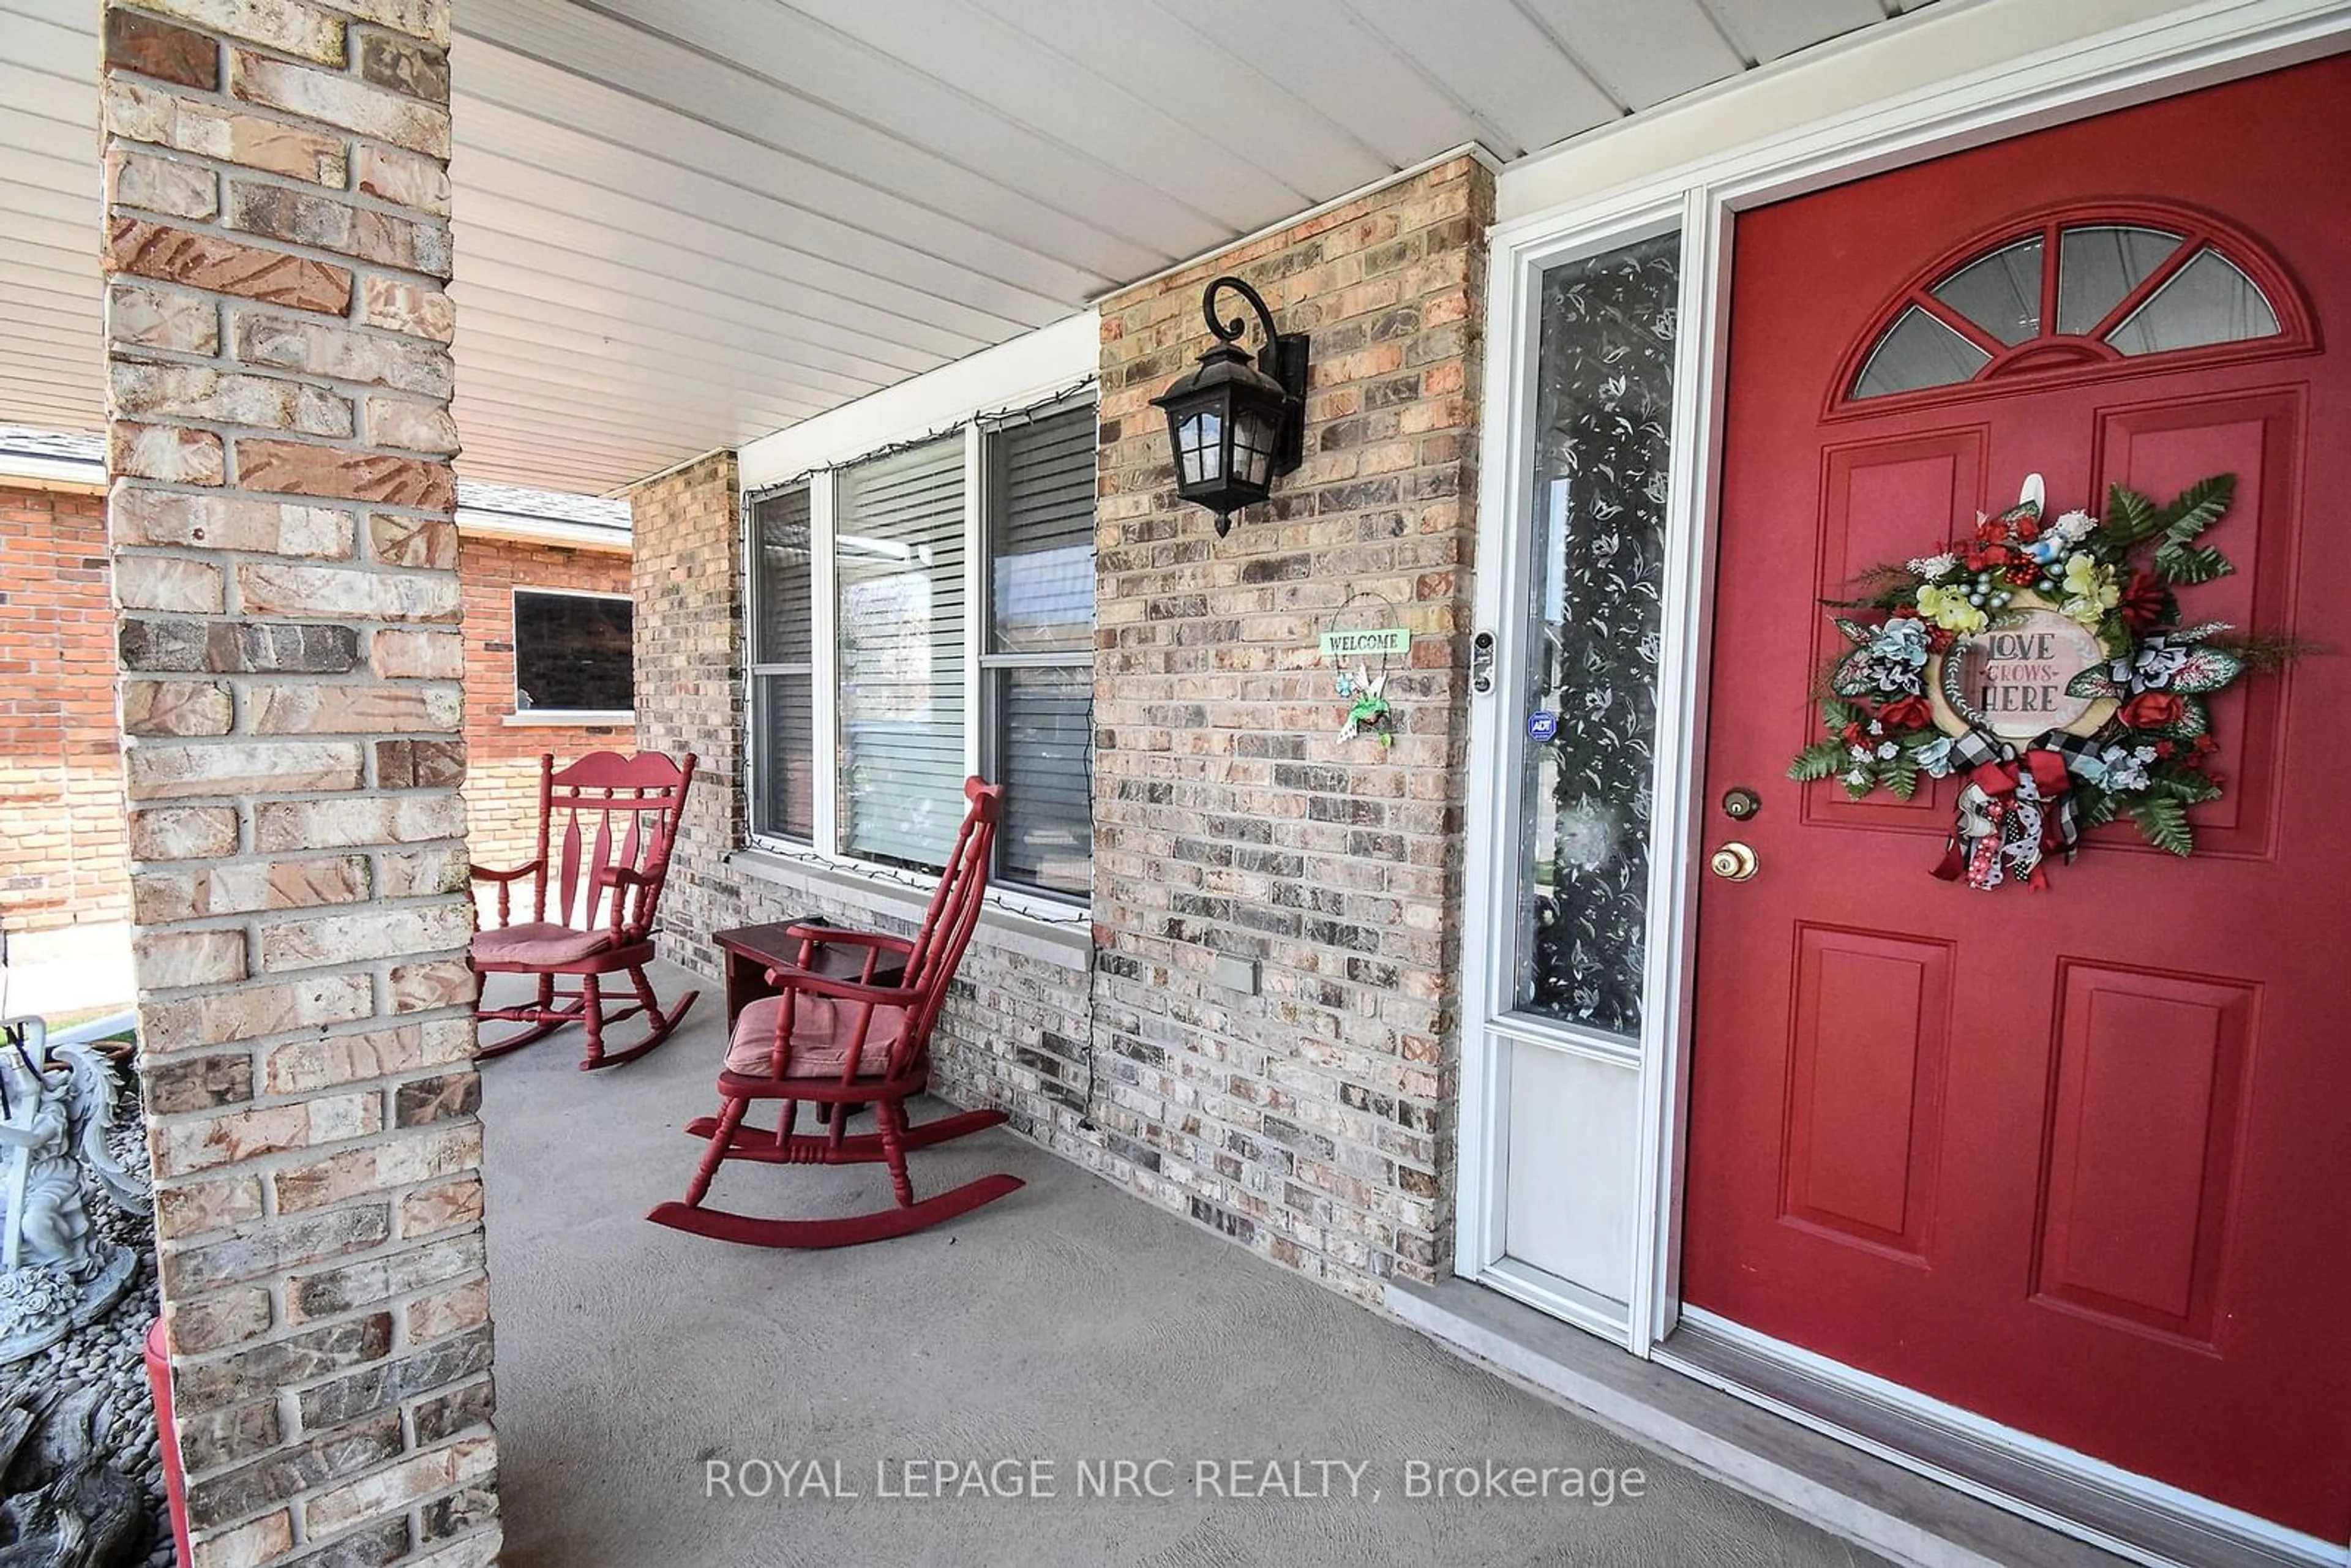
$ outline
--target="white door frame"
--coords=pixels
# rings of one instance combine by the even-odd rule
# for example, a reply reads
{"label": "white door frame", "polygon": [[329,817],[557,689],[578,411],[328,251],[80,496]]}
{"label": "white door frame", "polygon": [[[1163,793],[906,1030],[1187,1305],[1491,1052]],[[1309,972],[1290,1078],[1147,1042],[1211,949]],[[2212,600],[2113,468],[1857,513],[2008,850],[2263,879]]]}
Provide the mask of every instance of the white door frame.
{"label": "white door frame", "polygon": [[[2351,0],[2208,0],[2168,17],[2018,59],[1491,230],[1475,627],[1493,637],[1495,691],[1472,696],[1465,924],[1455,1272],[1527,1301],[1647,1357],[1677,1322],[1685,1105],[1700,833],[1715,825],[1700,810],[1711,584],[1733,224],[1739,211],[2042,128],[2335,53],[2351,38]],[[1677,226],[1684,235],[1669,473],[1644,1024],[1637,1044],[1603,1040],[1526,1013],[1514,1013],[1519,785],[1515,734],[1523,716],[1503,709],[1523,664],[1528,545],[1532,526],[1529,444],[1539,279],[1545,267]],[[1613,1062],[1639,1075],[1639,1133],[1632,1257],[1622,1288],[1580,1291],[1503,1256],[1510,1056],[1513,1045],[1542,1046]]]}

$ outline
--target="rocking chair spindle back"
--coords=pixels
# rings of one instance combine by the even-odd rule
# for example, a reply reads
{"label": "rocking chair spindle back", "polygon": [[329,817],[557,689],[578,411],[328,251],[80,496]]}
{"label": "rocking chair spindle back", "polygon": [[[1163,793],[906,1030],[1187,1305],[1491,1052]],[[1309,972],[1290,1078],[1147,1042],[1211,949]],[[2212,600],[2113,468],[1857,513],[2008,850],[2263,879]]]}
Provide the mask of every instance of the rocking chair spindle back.
{"label": "rocking chair spindle back", "polygon": [[[906,1167],[905,1154],[1003,1123],[999,1110],[962,1111],[915,1127],[907,1118],[907,1102],[927,1087],[930,1038],[958,965],[981,915],[1002,791],[975,777],[966,783],[968,811],[916,936],[909,939],[805,925],[790,932],[801,941],[800,963],[768,971],[776,994],[750,1004],[739,1016],[718,1086],[723,1102],[718,1115],[696,1119],[685,1130],[708,1145],[684,1201],[662,1204],[648,1218],[676,1229],[754,1245],[793,1248],[838,1247],[908,1234],[1001,1197],[1023,1185],[1010,1175],[991,1175],[916,1202]],[[732,1159],[780,1165],[880,1163],[889,1166],[896,1208],[828,1219],[763,1219],[707,1207],[705,1201],[720,1165]],[[813,966],[819,947],[867,948],[863,979],[818,974]],[[904,977],[896,987],[872,984],[876,957],[884,953],[904,956]],[[746,1115],[754,1101],[780,1102],[774,1129],[747,1127]],[[845,1131],[852,1108],[872,1105],[876,1131],[852,1135]],[[817,1132],[800,1134],[794,1125],[801,1101],[818,1107]]]}
{"label": "rocking chair spindle back", "polygon": [[[476,1008],[479,1019],[521,1022],[530,1027],[478,1051],[484,1059],[507,1053],[576,1019],[587,1028],[586,1069],[618,1064],[643,1054],[666,1039],[699,993],[690,992],[666,1013],[659,1006],[642,967],[654,956],[652,936],[677,830],[697,761],[690,753],[680,763],[656,752],[627,757],[603,750],[557,770],[550,754],[540,758],[539,817],[533,861],[509,871],[473,866],[474,879],[496,885],[496,923],[475,936],[471,959],[477,973],[524,973],[538,977],[538,994],[532,1002],[507,1008]],[[642,1013],[649,1019],[646,1037],[626,1051],[606,1053],[602,1035],[605,1026]],[[605,1012],[598,976],[623,971],[629,976],[637,999],[616,1012]],[[512,886],[527,878],[530,885],[530,920],[514,921]],[[557,975],[578,977],[579,989],[557,993]]]}

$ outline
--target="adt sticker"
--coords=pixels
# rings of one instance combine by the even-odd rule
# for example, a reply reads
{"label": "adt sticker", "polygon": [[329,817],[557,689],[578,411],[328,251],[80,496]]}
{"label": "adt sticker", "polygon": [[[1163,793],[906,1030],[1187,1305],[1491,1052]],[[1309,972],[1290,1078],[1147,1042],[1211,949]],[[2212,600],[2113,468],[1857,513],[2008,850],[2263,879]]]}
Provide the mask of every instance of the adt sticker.
{"label": "adt sticker", "polygon": [[1558,713],[1549,710],[1536,710],[1528,716],[1526,727],[1529,738],[1537,742],[1547,742],[1554,738],[1558,732],[1560,720]]}

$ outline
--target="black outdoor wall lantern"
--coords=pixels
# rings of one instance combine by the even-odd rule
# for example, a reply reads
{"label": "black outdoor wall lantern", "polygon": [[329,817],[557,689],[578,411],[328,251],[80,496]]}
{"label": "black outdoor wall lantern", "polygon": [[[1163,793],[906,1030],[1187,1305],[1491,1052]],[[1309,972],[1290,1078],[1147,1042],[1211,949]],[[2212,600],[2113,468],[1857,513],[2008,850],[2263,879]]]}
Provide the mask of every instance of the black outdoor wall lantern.
{"label": "black outdoor wall lantern", "polygon": [[[1180,498],[1216,512],[1218,537],[1228,534],[1232,513],[1267,498],[1276,476],[1293,471],[1301,462],[1310,341],[1305,334],[1278,334],[1264,300],[1249,285],[1236,277],[1219,277],[1204,292],[1202,312],[1217,344],[1201,357],[1198,365],[1152,402],[1165,411]],[[1217,296],[1225,288],[1238,292],[1255,310],[1266,342],[1254,358],[1236,343],[1245,331],[1245,319],[1220,321],[1216,309]]]}

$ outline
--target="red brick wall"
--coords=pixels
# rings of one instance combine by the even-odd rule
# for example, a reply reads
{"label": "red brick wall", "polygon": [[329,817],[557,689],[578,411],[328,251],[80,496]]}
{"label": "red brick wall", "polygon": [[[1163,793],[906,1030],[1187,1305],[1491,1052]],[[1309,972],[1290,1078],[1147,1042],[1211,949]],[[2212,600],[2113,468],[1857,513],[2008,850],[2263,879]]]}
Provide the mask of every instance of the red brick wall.
{"label": "red brick wall", "polygon": [[466,537],[462,542],[458,570],[465,590],[466,735],[471,758],[465,791],[470,815],[468,851],[476,864],[514,866],[529,858],[536,840],[538,758],[551,752],[559,766],[590,750],[608,749],[627,753],[636,749],[633,727],[513,726],[504,722],[514,710],[515,681],[512,594],[516,588],[566,590],[627,594],[631,590],[631,559],[627,554]]}
{"label": "red brick wall", "polygon": [[[122,920],[129,915],[121,770],[115,694],[114,612],[110,601],[104,500],[101,496],[0,487],[0,921],[10,933]],[[465,601],[469,852],[476,862],[507,866],[528,857],[535,834],[538,757],[550,751],[562,762],[592,749],[633,750],[635,732],[629,727],[517,727],[502,722],[513,710],[512,591],[516,587],[629,592],[631,563],[626,554],[466,538],[459,559]]]}
{"label": "red brick wall", "polygon": [[11,933],[122,919],[130,913],[121,773],[115,698],[114,612],[110,601],[104,499],[100,496],[0,487],[0,921]]}

